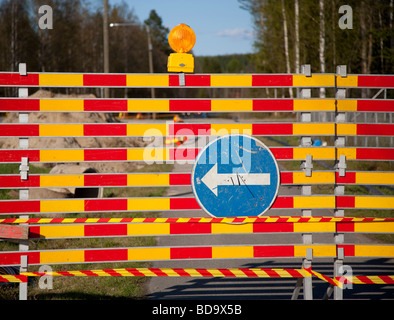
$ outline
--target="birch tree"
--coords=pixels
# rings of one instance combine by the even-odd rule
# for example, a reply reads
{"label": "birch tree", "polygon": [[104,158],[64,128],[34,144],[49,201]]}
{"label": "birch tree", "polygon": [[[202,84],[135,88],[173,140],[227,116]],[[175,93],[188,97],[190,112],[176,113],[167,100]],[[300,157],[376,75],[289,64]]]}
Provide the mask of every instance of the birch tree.
{"label": "birch tree", "polygon": [[[281,1],[282,9],[283,26],[284,40],[285,59],[286,61],[286,71],[287,73],[291,73],[290,67],[289,50],[288,38],[287,23],[286,14],[285,9],[284,0]],[[292,99],[293,95],[292,88],[289,88],[290,99],[291,97]]]}
{"label": "birch tree", "polygon": [[[324,0],[319,0],[319,17],[320,21],[319,42],[319,54],[320,72],[324,74],[326,69],[325,64],[325,23],[324,18],[325,20],[324,11]],[[325,96],[325,88],[320,88],[320,98],[324,98]]]}
{"label": "birch tree", "polygon": [[300,64],[299,41],[299,1],[297,0],[295,0],[295,4],[294,8],[295,14],[295,61],[295,72],[298,73],[300,72]]}

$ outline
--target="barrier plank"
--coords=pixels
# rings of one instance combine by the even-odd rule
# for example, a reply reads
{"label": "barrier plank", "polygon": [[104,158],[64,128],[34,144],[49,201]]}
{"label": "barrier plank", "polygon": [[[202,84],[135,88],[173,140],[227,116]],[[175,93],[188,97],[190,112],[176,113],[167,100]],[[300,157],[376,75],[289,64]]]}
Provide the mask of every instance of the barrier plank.
{"label": "barrier plank", "polygon": [[[45,87],[135,87],[180,87],[179,75],[175,74],[106,74],[58,73],[28,73],[29,79],[26,79],[18,73],[0,73],[0,86],[29,86],[34,87],[38,86]],[[282,75],[262,74],[245,74],[241,75],[231,74],[184,74],[184,86],[189,87],[276,87],[309,86],[313,87],[324,86],[333,86],[335,83],[335,75],[323,75],[315,74],[310,77],[306,77],[302,75],[296,75],[286,74]]]}
{"label": "barrier plank", "polygon": [[0,266],[6,266],[11,265],[16,266],[20,265],[20,255],[27,255],[29,260],[29,265],[76,263],[146,261],[171,260],[212,259],[230,259],[236,257],[241,259],[268,258],[280,257],[281,258],[301,258],[306,256],[307,249],[312,249],[315,258],[336,258],[338,248],[344,248],[345,257],[394,257],[393,245],[322,245],[318,244],[302,245],[242,245],[220,246],[195,246],[173,247],[137,247],[115,248],[100,248],[48,250],[33,250],[26,252],[14,251],[0,252]]}
{"label": "barrier plank", "polygon": [[170,222],[148,223],[121,223],[87,224],[65,224],[33,225],[29,226],[29,239],[43,238],[47,239],[66,238],[101,237],[140,236],[155,236],[217,234],[249,234],[272,233],[331,233],[339,231],[345,233],[351,232],[374,233],[394,233],[394,225],[393,221],[385,222],[320,222],[282,222],[270,223],[254,222],[243,224],[209,223],[200,223],[196,222],[182,223]]}
{"label": "barrier plank", "polygon": [[384,99],[386,100],[374,99],[370,99],[366,100],[360,99],[356,100],[350,99],[337,99],[337,111],[348,112],[356,111],[361,112],[394,112],[394,100]]}
{"label": "barrier plank", "polygon": [[[28,157],[30,162],[73,162],[96,161],[100,162],[105,161],[144,161],[150,163],[168,161],[193,161],[201,149],[191,148],[170,148],[129,148],[125,149],[121,148],[81,149],[43,149],[39,150],[35,149],[26,150],[4,149],[0,150],[0,163],[20,163],[22,157]],[[332,160],[339,159],[341,155],[345,155],[347,160],[394,160],[394,148],[359,148],[353,147],[345,148],[323,147],[310,148],[304,147],[270,147],[271,151],[277,160],[305,160],[307,155],[311,155],[314,160]]]}
{"label": "barrier plank", "polygon": [[340,99],[336,100],[332,99],[231,99],[194,99],[190,98],[176,99],[112,99],[52,98],[0,98],[0,111],[5,112],[21,111],[62,112],[126,112],[130,113],[151,112],[224,112],[236,111],[238,112],[249,111],[274,112],[319,111],[373,112],[394,112],[394,100],[369,99],[369,100]]}
{"label": "barrier plank", "polygon": [[[390,75],[348,75],[344,77],[332,74],[313,74],[309,76],[294,74],[244,74],[240,75],[236,74],[184,74],[184,86],[189,87],[333,87],[386,88],[394,88],[394,76]],[[10,87],[14,86],[35,87],[39,86],[46,87],[160,87],[180,87],[179,75],[175,74],[116,74],[94,73],[29,73],[23,76],[15,72],[0,72],[0,86]]]}
{"label": "barrier plank", "polygon": [[236,111],[240,112],[249,111],[274,112],[313,111],[335,111],[335,99],[326,99],[317,101],[317,99],[193,99],[189,98],[177,99],[145,99],[141,98],[135,99],[81,99],[69,98],[65,99],[55,98],[29,98],[25,99],[21,98],[0,98],[0,111],[7,112],[17,111],[66,112],[126,112],[130,113],[151,112],[167,112],[171,113],[186,112],[227,112]]}
{"label": "barrier plank", "polygon": [[344,124],[324,123],[241,123],[234,124],[230,123],[211,124],[187,123],[171,123],[159,124],[155,123],[131,124],[106,124],[0,124],[0,137],[71,137],[94,136],[98,137],[119,136],[189,136],[222,135],[224,132],[229,133],[241,133],[259,136],[299,136],[306,135],[329,136],[337,134],[343,136],[353,136],[357,135],[368,136],[390,136],[394,135],[394,124],[358,124],[348,123]]}
{"label": "barrier plank", "polygon": [[[84,199],[36,200],[0,200],[0,214],[45,213],[97,212],[130,211],[136,212],[143,211],[193,210],[201,210],[195,198],[160,198],[148,197],[148,198]],[[333,209],[337,208],[362,209],[392,209],[394,206],[394,197],[390,196],[343,196],[318,195],[314,196],[278,196],[271,209],[291,209],[314,208],[322,208]]]}
{"label": "barrier plank", "polygon": [[345,77],[342,77],[338,75],[336,77],[336,82],[338,87],[351,88],[349,87],[368,88],[394,88],[394,76],[390,75],[349,75]]}
{"label": "barrier plank", "polygon": [[[335,134],[335,125],[328,123],[311,123],[307,124],[293,123],[279,123],[227,124],[201,124],[175,123],[157,124],[153,123],[133,124],[105,124],[0,124],[0,137],[71,137],[94,136],[98,137],[117,136],[164,136],[169,135],[180,136],[191,136],[220,135],[224,132],[248,132],[253,135],[304,135],[307,133],[313,135],[331,135]],[[383,134],[389,135],[391,127],[383,128],[379,130],[380,126],[374,126],[374,129]],[[362,131],[368,133],[368,126]]]}
{"label": "barrier plank", "polygon": [[[30,174],[27,180],[21,180],[19,175],[0,175],[0,189],[21,188],[44,188],[67,187],[128,187],[155,186],[191,186],[191,173],[134,173],[126,174],[116,173],[92,174],[88,174]],[[326,184],[330,184],[351,185],[355,184],[362,185],[394,185],[394,172],[361,172],[347,171],[344,177],[335,172],[323,171],[314,171],[310,177],[306,176],[304,172],[290,172],[282,171],[280,174],[281,185]]]}

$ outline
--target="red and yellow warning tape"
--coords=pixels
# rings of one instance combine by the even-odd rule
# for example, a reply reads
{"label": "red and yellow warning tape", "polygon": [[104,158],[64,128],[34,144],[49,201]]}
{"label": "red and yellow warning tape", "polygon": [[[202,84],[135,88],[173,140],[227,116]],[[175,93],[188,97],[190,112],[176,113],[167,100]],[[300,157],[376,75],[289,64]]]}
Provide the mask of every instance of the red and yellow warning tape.
{"label": "red and yellow warning tape", "polygon": [[264,217],[225,217],[221,218],[205,217],[183,217],[161,218],[8,218],[0,219],[0,223],[9,224],[29,223],[30,224],[49,224],[54,223],[58,224],[69,223],[296,223],[301,222],[305,223],[312,222],[382,222],[394,222],[394,218],[353,217],[335,217],[315,216],[311,217],[291,216],[268,216]]}
{"label": "red and yellow warning tape", "polygon": [[67,276],[82,277],[93,276],[97,277],[110,276],[133,277],[232,277],[243,278],[247,277],[264,278],[295,278],[315,276],[320,279],[325,281],[335,286],[342,288],[344,283],[363,284],[394,284],[394,275],[359,276],[341,277],[331,278],[309,268],[297,269],[278,269],[256,268],[213,268],[209,269],[201,268],[120,268],[118,269],[79,270],[75,271],[57,271],[45,273],[35,272],[28,272],[17,275],[0,275],[0,282],[27,282],[28,277],[47,276]]}

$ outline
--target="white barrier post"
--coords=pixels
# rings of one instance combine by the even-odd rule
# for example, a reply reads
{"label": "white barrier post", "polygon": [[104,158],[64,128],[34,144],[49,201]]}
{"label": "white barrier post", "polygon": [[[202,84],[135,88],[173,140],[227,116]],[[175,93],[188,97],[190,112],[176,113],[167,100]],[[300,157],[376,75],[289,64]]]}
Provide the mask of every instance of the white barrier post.
{"label": "white barrier post", "polygon": [[[313,300],[312,285],[312,277],[305,277],[303,280],[303,295],[305,300]],[[306,176],[311,176],[313,167],[312,160],[313,160],[311,155],[307,155],[306,160],[301,162],[301,168],[305,173]],[[306,147],[312,147],[312,140],[311,136],[301,136],[301,146]],[[311,88],[303,88],[299,91],[302,99],[307,99],[311,98]],[[311,185],[303,185],[301,188],[301,194],[304,196],[309,196],[312,194]],[[301,122],[311,122],[312,118],[311,112],[301,112]],[[307,77],[311,76],[311,65],[301,65],[301,72]],[[312,244],[312,233],[306,233],[302,235],[304,245],[305,244]],[[302,209],[302,216],[312,216],[312,209]],[[311,265],[311,259],[306,258],[303,262],[304,267]]]}
{"label": "white barrier post", "polygon": [[[27,157],[21,157],[21,164],[19,169],[21,176],[21,180],[28,180],[29,162]],[[19,300],[27,300],[27,282],[19,284]],[[28,255],[22,255],[21,258],[20,273],[27,272],[28,259]],[[19,149],[28,149],[29,145],[29,141],[28,138],[20,137],[19,140]],[[19,189],[19,200],[29,200],[29,189]],[[19,251],[29,251],[29,240],[23,240],[21,239],[19,243]],[[28,88],[18,88],[18,98],[28,98]],[[19,123],[28,123],[28,112],[19,112]],[[26,76],[27,72],[26,63],[19,63],[19,72],[21,76]],[[24,218],[28,219],[30,215],[21,215],[20,218],[24,219]]]}
{"label": "white barrier post", "polygon": [[[336,165],[335,163],[336,172],[340,177],[344,177],[346,172],[346,156],[342,155],[338,158],[336,152]],[[334,262],[334,276],[339,276],[339,269],[343,264],[344,254],[343,256],[343,249],[340,253],[338,250],[338,255]],[[338,123],[342,123],[346,122],[346,112],[338,112],[336,107],[335,115],[335,119],[336,127]],[[335,148],[344,147],[345,145],[345,136],[337,136],[337,130],[335,130]],[[343,196],[345,193],[345,189],[344,185],[338,185],[335,180],[334,193],[335,196]],[[341,288],[335,285],[334,292],[334,300],[343,300],[343,292]],[[346,89],[340,89],[336,88],[335,99],[342,99],[346,98]],[[337,74],[341,77],[347,77],[346,65],[337,66]],[[335,233],[334,240],[336,244],[340,244],[344,243],[344,233]],[[344,217],[344,209],[334,209],[334,217]]]}

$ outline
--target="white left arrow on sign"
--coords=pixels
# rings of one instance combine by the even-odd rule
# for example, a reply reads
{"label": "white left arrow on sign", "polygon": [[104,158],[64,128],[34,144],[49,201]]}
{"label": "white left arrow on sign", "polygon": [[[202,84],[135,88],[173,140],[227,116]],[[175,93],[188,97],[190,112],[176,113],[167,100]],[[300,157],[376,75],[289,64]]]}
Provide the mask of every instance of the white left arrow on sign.
{"label": "white left arrow on sign", "polygon": [[229,173],[219,174],[217,171],[217,164],[215,164],[205,175],[201,180],[217,197],[218,193],[218,185],[231,185],[235,186],[246,185],[270,185],[270,173]]}

